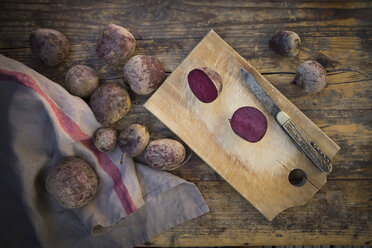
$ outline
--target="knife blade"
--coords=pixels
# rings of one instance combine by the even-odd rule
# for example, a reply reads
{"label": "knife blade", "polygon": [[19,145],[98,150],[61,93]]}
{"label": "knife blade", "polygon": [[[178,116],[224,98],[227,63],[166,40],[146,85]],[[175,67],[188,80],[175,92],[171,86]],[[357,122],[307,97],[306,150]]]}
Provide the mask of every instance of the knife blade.
{"label": "knife blade", "polygon": [[307,156],[320,171],[329,173],[332,169],[332,165],[328,156],[321,151],[321,150],[301,128],[283,111],[280,108],[261,85],[247,70],[241,68],[241,73],[245,81],[258,99],[270,114],[274,117],[276,121],[286,132],[290,136],[292,140],[296,145],[297,148]]}

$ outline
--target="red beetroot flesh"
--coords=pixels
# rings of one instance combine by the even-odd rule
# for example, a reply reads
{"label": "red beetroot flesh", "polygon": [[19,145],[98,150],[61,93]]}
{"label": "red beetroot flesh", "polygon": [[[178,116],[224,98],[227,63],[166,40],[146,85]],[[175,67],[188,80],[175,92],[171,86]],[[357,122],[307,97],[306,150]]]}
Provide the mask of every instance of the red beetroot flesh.
{"label": "red beetroot flesh", "polygon": [[231,119],[230,123],[233,130],[237,135],[246,140],[253,143],[261,140],[265,134],[267,129],[267,120],[263,113],[257,109],[253,107],[242,107],[235,111]]}
{"label": "red beetroot flesh", "polygon": [[201,101],[205,103],[209,103],[213,101],[217,98],[218,94],[218,91],[215,85],[205,72],[199,69],[193,69],[188,75],[188,80],[189,86],[194,95]]}

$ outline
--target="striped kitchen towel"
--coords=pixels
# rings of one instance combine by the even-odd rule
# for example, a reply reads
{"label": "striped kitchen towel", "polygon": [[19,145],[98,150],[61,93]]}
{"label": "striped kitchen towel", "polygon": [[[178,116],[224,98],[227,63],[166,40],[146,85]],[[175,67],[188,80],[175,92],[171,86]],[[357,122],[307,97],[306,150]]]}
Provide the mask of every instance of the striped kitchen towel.
{"label": "striped kitchen towel", "polygon": [[[6,186],[15,192],[7,195],[22,199],[21,203],[0,211],[26,211],[33,230],[28,231],[36,233],[37,244],[47,247],[131,247],[146,241],[167,229],[208,212],[206,203],[195,185],[169,173],[155,170],[147,166],[135,162],[129,157],[120,165],[121,151],[117,148],[111,153],[103,153],[96,149],[92,140],[92,134],[100,125],[96,120],[88,105],[81,98],[71,95],[62,87],[19,62],[0,55],[0,114],[2,118],[0,129],[1,144],[0,155],[0,182],[12,182]],[[49,170],[65,157],[81,157],[92,166],[99,178],[99,186],[97,195],[92,202],[83,207],[72,210],[62,208],[45,190],[45,178]],[[10,222],[14,225],[23,225],[22,220],[18,223]],[[15,177],[10,181],[9,176]]]}

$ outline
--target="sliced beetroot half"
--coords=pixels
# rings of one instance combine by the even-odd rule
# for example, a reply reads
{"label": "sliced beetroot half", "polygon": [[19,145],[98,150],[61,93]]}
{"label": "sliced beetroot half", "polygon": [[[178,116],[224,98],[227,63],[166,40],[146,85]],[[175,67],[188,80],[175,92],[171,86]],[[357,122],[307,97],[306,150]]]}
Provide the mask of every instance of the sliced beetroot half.
{"label": "sliced beetroot half", "polygon": [[196,68],[189,72],[188,76],[188,80],[189,86],[194,95],[201,101],[205,103],[209,103],[214,101],[218,96],[222,89],[222,79],[218,73],[210,68],[206,67],[202,67],[200,68]]}
{"label": "sliced beetroot half", "polygon": [[241,107],[235,111],[230,121],[231,126],[233,130],[237,135],[246,140],[253,143],[261,140],[265,134],[267,129],[267,120],[263,113],[257,109],[253,107]]}

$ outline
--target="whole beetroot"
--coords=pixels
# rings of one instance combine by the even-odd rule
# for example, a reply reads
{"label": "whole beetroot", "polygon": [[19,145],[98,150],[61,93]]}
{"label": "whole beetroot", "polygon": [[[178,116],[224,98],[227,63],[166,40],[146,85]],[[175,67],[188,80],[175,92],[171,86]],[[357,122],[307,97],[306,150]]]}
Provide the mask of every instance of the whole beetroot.
{"label": "whole beetroot", "polygon": [[207,67],[202,67],[200,68],[196,68],[189,72],[188,76],[188,80],[189,86],[194,95],[201,101],[205,103],[209,103],[214,101],[219,95],[222,90],[222,79],[218,73],[212,69]]}
{"label": "whole beetroot", "polygon": [[33,53],[46,65],[51,67],[56,65],[62,62],[68,53],[69,49],[70,49],[70,45],[67,39],[63,34],[56,30],[50,29],[42,29],[38,28],[32,32],[29,38],[30,46]]}
{"label": "whole beetroot", "polygon": [[104,125],[111,124],[115,122],[125,116],[129,112],[131,105],[130,97],[127,91],[118,84],[116,83],[107,83],[102,85],[95,90],[91,96],[90,101],[90,106],[98,122]]}
{"label": "whole beetroot", "polygon": [[137,55],[128,60],[124,67],[124,78],[129,84],[132,90],[136,93],[140,95],[147,95],[151,93],[157,89],[165,79],[165,71],[164,67],[160,61],[154,57],[150,56],[142,55]]}
{"label": "whole beetroot", "polygon": [[90,96],[93,91],[99,86],[99,80],[97,72],[93,68],[83,65],[76,65],[71,68],[68,71],[65,78],[65,86],[68,91],[72,94],[84,98]]}
{"label": "whole beetroot", "polygon": [[134,37],[128,30],[123,27],[114,24],[110,24],[105,27],[102,34],[99,39],[96,49],[97,54],[105,63],[112,64],[116,64],[121,63],[128,59],[132,54],[135,49],[136,41]]}
{"label": "whole beetroot", "polygon": [[103,152],[110,152],[115,148],[117,141],[118,133],[114,128],[106,127],[100,127],[102,128],[97,129],[94,134],[94,143],[98,150],[99,150]]}
{"label": "whole beetroot", "polygon": [[326,76],[326,71],[322,65],[317,62],[312,60],[309,60],[304,62],[298,67],[296,75],[293,81],[293,83],[298,85],[302,88],[304,88],[306,92],[311,93],[316,93],[322,90],[327,85]]}
{"label": "whole beetroot", "polygon": [[292,31],[279,31],[273,36],[269,42],[270,47],[277,53],[281,55],[282,56],[289,57],[293,57],[297,55],[300,49],[301,45],[301,40],[297,33],[296,33]]}
{"label": "whole beetroot", "polygon": [[148,144],[150,136],[148,131],[146,127],[142,125],[138,124],[133,124],[126,129],[120,133],[118,140],[118,144],[122,152],[131,157],[135,157],[142,153]]}
{"label": "whole beetroot", "polygon": [[98,185],[98,179],[96,173],[90,166],[90,165],[80,158],[70,157],[71,158],[66,158],[56,165],[49,173],[46,180],[46,188],[49,193],[53,195],[57,202],[66,208],[77,208],[85,205],[93,199],[96,193]]}
{"label": "whole beetroot", "polygon": [[179,142],[175,140],[169,139],[162,139],[156,140],[150,142],[145,151],[145,157],[147,164],[151,167],[155,169],[163,170],[167,170],[169,171],[175,169],[181,165],[184,160],[186,155],[186,151],[183,145]]}

